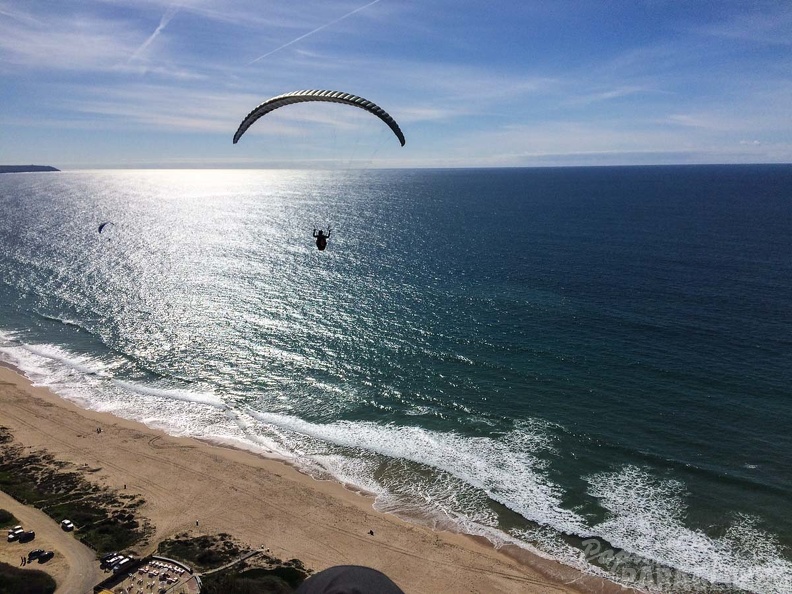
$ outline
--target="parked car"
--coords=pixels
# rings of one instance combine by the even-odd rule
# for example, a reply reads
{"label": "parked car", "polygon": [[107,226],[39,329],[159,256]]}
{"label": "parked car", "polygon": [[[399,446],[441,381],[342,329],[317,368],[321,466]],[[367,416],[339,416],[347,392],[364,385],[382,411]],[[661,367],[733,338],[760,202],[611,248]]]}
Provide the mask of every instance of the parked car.
{"label": "parked car", "polygon": [[111,567],[111,569],[115,573],[122,571],[125,567],[131,563],[132,559],[128,557],[124,557]]}
{"label": "parked car", "polygon": [[74,525],[70,520],[66,519],[64,519],[61,523],[61,528],[65,531],[70,531],[74,530]]}
{"label": "parked car", "polygon": [[43,564],[41,563],[45,563],[53,557],[54,557],[54,551],[47,551],[43,553],[38,557],[38,563]]}
{"label": "parked car", "polygon": [[42,549],[36,549],[29,552],[27,558],[28,556],[28,561],[38,558],[43,554],[46,552]]}
{"label": "parked car", "polygon": [[122,555],[116,555],[112,557],[101,562],[101,567],[106,569],[111,567],[124,558]]}
{"label": "parked car", "polygon": [[19,525],[8,530],[8,535],[7,539],[9,543],[10,542],[17,540],[24,531],[23,527]]}
{"label": "parked car", "polygon": [[35,531],[24,531],[18,535],[18,541],[21,543],[25,543],[34,540],[35,536]]}

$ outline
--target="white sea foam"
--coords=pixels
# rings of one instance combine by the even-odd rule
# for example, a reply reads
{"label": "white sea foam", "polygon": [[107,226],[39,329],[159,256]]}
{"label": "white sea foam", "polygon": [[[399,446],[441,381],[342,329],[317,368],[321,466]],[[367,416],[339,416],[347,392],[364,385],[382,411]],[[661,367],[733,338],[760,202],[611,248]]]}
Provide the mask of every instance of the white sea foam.
{"label": "white sea foam", "polygon": [[22,344],[21,348],[38,357],[51,360],[60,363],[68,369],[84,374],[93,375],[91,374],[99,375],[104,374],[107,368],[105,364],[95,359],[71,353],[58,346],[49,344],[29,345],[31,344]]}
{"label": "white sea foam", "polygon": [[[432,472],[414,473],[404,461],[394,460],[389,463],[389,472],[383,475],[381,489],[384,493],[377,499],[377,510],[403,515],[433,520],[434,527],[478,535],[490,535],[498,523],[498,516],[489,504],[487,497],[481,490],[470,485],[446,472]],[[498,535],[497,542],[502,542],[502,536]]]}
{"label": "white sea foam", "polygon": [[370,456],[356,457],[337,454],[326,454],[313,456],[314,461],[331,477],[345,485],[350,486],[357,490],[379,498],[389,495],[382,484],[373,478],[379,465],[379,461]]}
{"label": "white sea foam", "polygon": [[178,435],[186,435],[216,437],[207,427],[212,427],[221,435],[240,433],[217,425],[217,415],[221,418],[228,407],[220,397],[210,392],[173,388],[165,388],[137,382],[113,379],[113,366],[97,360],[70,352],[60,347],[48,344],[32,345],[20,343],[15,335],[7,333],[0,336],[0,357],[20,369],[35,385],[46,386],[65,398],[76,402],[86,408],[104,412],[110,412],[122,417],[140,421]]}
{"label": "white sea foam", "polygon": [[82,402],[88,390],[102,380],[110,377],[110,367],[105,363],[97,359],[73,353],[55,345],[47,344],[26,344],[20,341],[20,337],[11,333],[5,333],[0,338],[0,358],[18,368],[36,385],[50,387],[67,397]]}
{"label": "white sea foam", "polygon": [[216,434],[213,438],[214,441],[219,441],[278,458],[289,460],[294,458],[293,453],[284,447],[280,441],[265,433],[256,420],[236,410],[230,408],[225,411],[226,417],[232,421],[239,431],[224,437]]}
{"label": "white sea foam", "polygon": [[43,313],[36,312],[41,318],[57,322],[69,326],[71,326],[85,330],[86,328],[83,322],[74,319],[51,315]]}
{"label": "white sea foam", "polygon": [[305,445],[300,436],[343,447],[352,448],[359,452],[372,452],[389,458],[406,460],[448,473],[463,483],[479,489],[490,497],[532,521],[549,524],[560,530],[573,534],[584,534],[588,532],[582,519],[574,512],[561,507],[561,490],[547,478],[545,464],[536,454],[553,448],[547,434],[538,426],[522,423],[506,434],[498,437],[470,437],[451,432],[440,432],[421,428],[379,424],[371,422],[354,422],[342,421],[325,424],[312,423],[295,417],[250,410],[251,415],[271,427],[290,432],[294,450],[299,452]]}
{"label": "white sea foam", "polygon": [[[548,526],[537,526],[527,528],[514,528],[509,531],[509,535],[512,539],[512,543],[530,550],[540,556],[558,561],[585,572],[609,578],[607,571],[591,564],[586,558],[584,551],[566,542],[559,532]],[[535,546],[528,547],[525,543],[535,543]]]}
{"label": "white sea foam", "polygon": [[789,594],[792,590],[792,563],[784,559],[778,541],[771,535],[759,529],[752,518],[741,516],[736,518],[723,538],[713,538],[700,530],[692,529],[684,525],[686,511],[684,486],[680,482],[656,479],[643,469],[633,466],[627,466],[616,472],[599,474],[589,478],[589,493],[599,499],[600,503],[609,513],[606,519],[594,527],[596,534],[614,546],[658,563],[713,583],[727,583],[749,591],[765,594]]}
{"label": "white sea foam", "polygon": [[210,392],[200,392],[181,389],[156,387],[134,382],[119,380],[114,380],[114,384],[125,390],[146,396],[154,397],[159,399],[197,404],[201,404],[218,408],[224,410],[229,408],[220,397]]}

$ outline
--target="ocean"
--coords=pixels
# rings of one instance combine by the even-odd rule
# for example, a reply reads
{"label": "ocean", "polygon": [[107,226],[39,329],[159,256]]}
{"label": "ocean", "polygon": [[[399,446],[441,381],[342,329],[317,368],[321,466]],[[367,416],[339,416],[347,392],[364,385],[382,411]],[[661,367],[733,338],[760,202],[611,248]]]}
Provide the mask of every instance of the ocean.
{"label": "ocean", "polygon": [[[506,169],[313,171],[259,170],[127,170],[0,175],[0,359],[19,367],[30,379],[87,408],[105,411],[178,434],[230,444],[288,460],[312,475],[336,480],[376,496],[375,508],[430,525],[489,538],[496,546],[515,545],[646,591],[792,593],[792,167],[785,165]],[[325,252],[314,247],[313,228],[333,229]]]}

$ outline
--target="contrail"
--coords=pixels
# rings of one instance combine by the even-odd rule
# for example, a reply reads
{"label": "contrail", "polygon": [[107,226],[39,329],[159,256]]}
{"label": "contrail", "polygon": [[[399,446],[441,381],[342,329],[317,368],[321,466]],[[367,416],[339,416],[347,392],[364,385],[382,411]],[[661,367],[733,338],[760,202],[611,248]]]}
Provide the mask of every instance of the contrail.
{"label": "contrail", "polygon": [[144,41],[142,45],[137,48],[129,58],[128,63],[131,62],[140,56],[146,49],[160,34],[170,22],[177,13],[179,9],[179,6],[174,4],[168,8],[162,17],[160,23],[153,33]]}
{"label": "contrail", "polygon": [[250,65],[263,59],[316,33],[345,19],[352,15],[373,5],[379,2],[381,0],[373,0],[373,1],[350,12],[334,20],[290,41],[287,43],[251,61],[246,65]]}

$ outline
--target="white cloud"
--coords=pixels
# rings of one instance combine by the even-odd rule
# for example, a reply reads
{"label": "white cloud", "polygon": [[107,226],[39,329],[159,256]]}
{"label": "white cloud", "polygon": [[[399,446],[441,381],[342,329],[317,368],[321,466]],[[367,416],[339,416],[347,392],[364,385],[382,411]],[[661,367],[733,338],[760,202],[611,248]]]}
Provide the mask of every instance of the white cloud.
{"label": "white cloud", "polygon": [[4,55],[4,61],[8,64],[47,70],[111,70],[120,61],[125,60],[137,45],[135,34],[118,22],[107,19],[75,16],[55,23],[27,20],[22,23],[0,20],[0,50]]}

